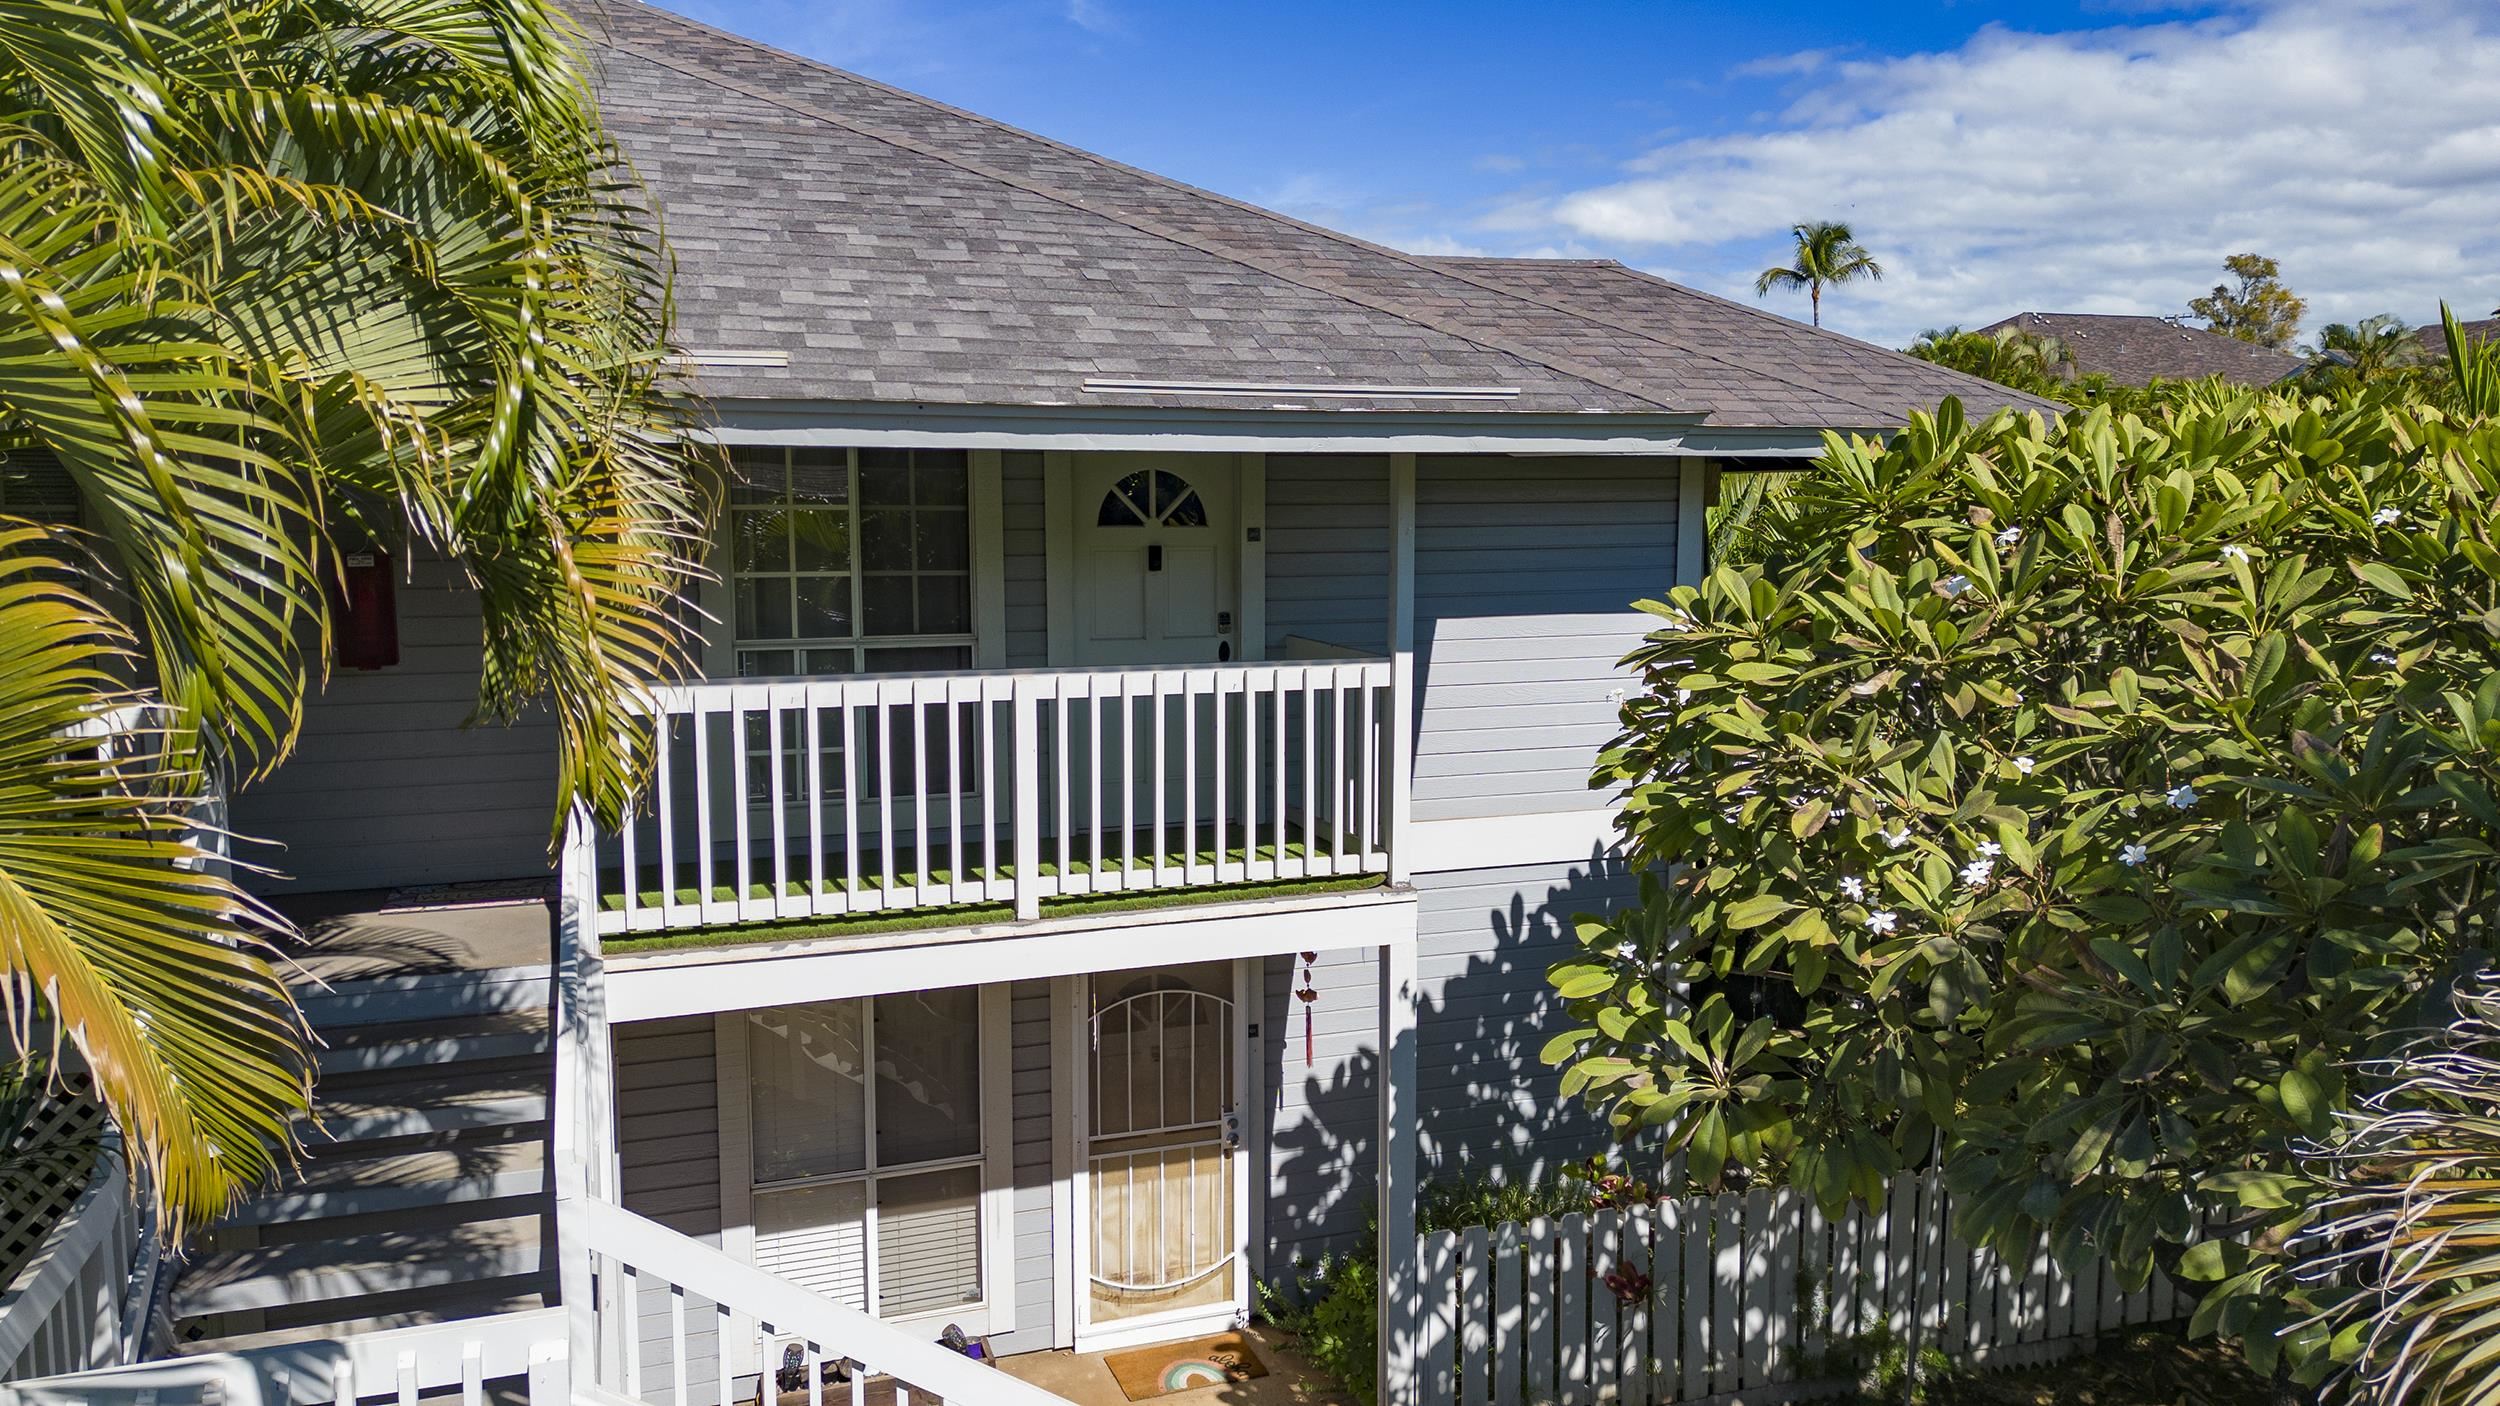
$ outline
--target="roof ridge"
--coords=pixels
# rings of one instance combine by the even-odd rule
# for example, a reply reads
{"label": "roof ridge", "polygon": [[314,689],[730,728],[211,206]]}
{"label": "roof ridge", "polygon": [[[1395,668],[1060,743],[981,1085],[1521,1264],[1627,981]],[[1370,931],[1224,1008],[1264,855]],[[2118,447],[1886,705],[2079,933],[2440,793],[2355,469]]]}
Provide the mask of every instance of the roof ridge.
{"label": "roof ridge", "polygon": [[[1721,295],[1670,280],[1620,261],[1608,261],[1622,274],[1636,280],[1672,288],[1746,316],[1784,323],[1799,330],[1849,343],[1893,361],[1913,363],[1920,367],[1997,391],[2009,391],[2017,395],[2028,394],[2009,387],[1860,338],[1806,324],[1795,324],[1793,320]],[[2044,398],[2033,396],[2034,400],[2049,404]]]}
{"label": "roof ridge", "polygon": [[[951,153],[906,135],[858,122],[753,86],[697,63],[636,49],[631,56],[808,118],[896,147],[1183,246],[1248,267],[1296,285],[1422,325],[1467,342],[1648,403],[1670,414],[1706,414],[1710,405],[1678,405],[1662,398],[1658,390],[1567,358],[1559,357],[1445,321],[1396,301],[1342,287],[1330,280],[1219,243],[1177,231],[1128,211],[1106,207],[1077,194]],[[714,27],[637,0],[648,13],[777,56],[783,56],[951,114],[964,117],[1217,200],[1233,201],[992,120]],[[1535,301],[1506,290],[1489,289],[1520,301]],[[1254,206],[1242,206],[1274,218],[1292,221]]]}

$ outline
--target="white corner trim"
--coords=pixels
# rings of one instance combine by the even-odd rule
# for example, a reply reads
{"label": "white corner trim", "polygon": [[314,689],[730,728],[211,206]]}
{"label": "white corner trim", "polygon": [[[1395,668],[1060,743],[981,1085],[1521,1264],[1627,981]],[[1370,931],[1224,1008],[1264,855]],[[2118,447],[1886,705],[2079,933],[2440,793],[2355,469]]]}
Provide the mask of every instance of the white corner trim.
{"label": "white corner trim", "polygon": [[1618,855],[1621,845],[1612,808],[1509,816],[1418,821],[1411,824],[1412,867],[1418,872],[1445,872],[1586,861],[1599,854]]}
{"label": "white corner trim", "polygon": [[1707,482],[1710,469],[1709,461],[1700,459],[1679,460],[1677,530],[1674,584],[1699,586],[1706,573],[1707,539]]}
{"label": "white corner trim", "polygon": [[979,991],[981,1144],[984,1151],[982,1289],[989,1330],[993,1335],[1011,1332],[1016,1328],[1016,1265],[1014,1247],[1014,1168],[1012,1111],[1012,990],[1007,984],[993,982]]}

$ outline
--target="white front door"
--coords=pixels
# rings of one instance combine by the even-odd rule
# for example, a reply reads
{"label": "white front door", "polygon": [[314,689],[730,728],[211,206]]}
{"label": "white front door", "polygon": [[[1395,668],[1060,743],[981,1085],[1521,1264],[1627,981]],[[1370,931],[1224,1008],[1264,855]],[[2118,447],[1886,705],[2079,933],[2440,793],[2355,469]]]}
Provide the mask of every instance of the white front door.
{"label": "white front door", "polygon": [[1237,467],[1228,455],[1080,454],[1073,463],[1073,514],[1075,662],[1086,665],[1192,664],[1228,661],[1238,653]]}
{"label": "white front door", "polygon": [[1084,1350],[1184,1337],[1233,1325],[1248,1311],[1248,1158],[1241,1145],[1247,979],[1237,963],[1215,962],[1090,977],[1081,1110],[1084,1186],[1076,1235],[1076,1347]]}

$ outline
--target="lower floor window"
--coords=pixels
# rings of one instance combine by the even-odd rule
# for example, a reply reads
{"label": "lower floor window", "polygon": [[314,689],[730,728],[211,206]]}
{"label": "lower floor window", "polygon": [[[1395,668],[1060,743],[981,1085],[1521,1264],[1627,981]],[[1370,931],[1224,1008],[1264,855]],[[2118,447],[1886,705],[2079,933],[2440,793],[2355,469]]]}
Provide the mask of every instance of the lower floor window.
{"label": "lower floor window", "polygon": [[759,1010],[748,1017],[756,1261],[759,1267],[846,1305],[892,1319],[956,1311],[983,1301],[979,994],[971,987]]}

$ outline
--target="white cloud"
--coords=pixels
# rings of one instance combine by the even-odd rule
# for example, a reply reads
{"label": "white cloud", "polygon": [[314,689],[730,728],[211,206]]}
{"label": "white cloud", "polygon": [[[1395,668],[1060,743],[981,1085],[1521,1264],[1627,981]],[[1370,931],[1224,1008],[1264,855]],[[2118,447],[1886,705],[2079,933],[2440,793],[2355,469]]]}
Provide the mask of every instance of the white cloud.
{"label": "white cloud", "polygon": [[1784,257],[1786,228],[1801,219],[1846,218],[1886,266],[1887,279],[1826,298],[1844,329],[1898,343],[1929,324],[1979,324],[2021,309],[2173,312],[2220,279],[2224,255],[2254,249],[2281,259],[2287,281],[2311,300],[2309,327],[2386,310],[2421,322],[2444,296],[2477,314],[2500,302],[2500,40],[2490,13],[2433,4],[2295,2],[2212,20],[2040,35],[1991,26],[1954,51],[1875,60],[1800,54],[1781,71],[1806,76],[1800,95],[1767,131],[1670,143],[1629,164],[1620,180],[1497,211],[1481,229],[1602,245],[1646,262],[1670,256],[1707,285],[1749,297],[1752,272]]}
{"label": "white cloud", "polygon": [[1098,36],[1113,37],[1125,34],[1125,26],[1119,16],[1102,0],[1066,0],[1064,12],[1068,22]]}

